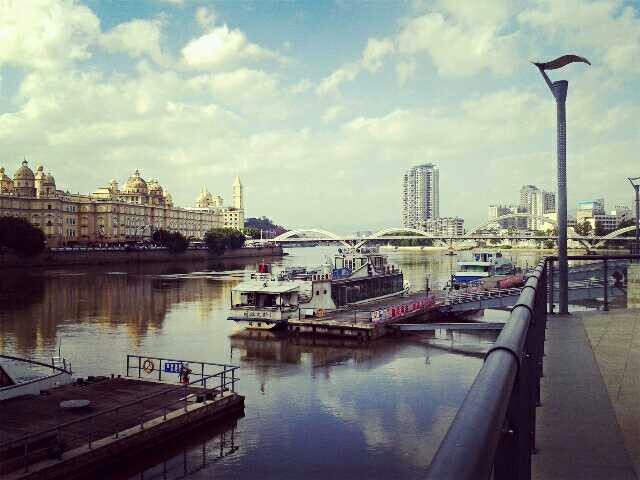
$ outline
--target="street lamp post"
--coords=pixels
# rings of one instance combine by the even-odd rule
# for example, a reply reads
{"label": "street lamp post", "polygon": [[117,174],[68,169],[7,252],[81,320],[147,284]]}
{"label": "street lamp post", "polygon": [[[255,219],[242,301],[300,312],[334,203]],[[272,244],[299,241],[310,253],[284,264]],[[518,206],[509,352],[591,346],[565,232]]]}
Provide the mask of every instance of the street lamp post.
{"label": "street lamp post", "polygon": [[559,296],[559,314],[568,314],[568,270],[567,247],[567,194],[566,171],[566,99],[568,88],[568,81],[562,80],[551,82],[545,70],[559,69],[570,63],[579,62],[590,63],[587,59],[574,55],[565,55],[549,62],[539,63],[533,62],[539,70],[556,101],[557,109],[557,184],[558,202],[557,213],[558,235]]}
{"label": "street lamp post", "polygon": [[635,237],[635,241],[631,250],[631,254],[638,255],[640,254],[640,177],[628,177],[628,179],[635,191],[635,218],[636,222]]}

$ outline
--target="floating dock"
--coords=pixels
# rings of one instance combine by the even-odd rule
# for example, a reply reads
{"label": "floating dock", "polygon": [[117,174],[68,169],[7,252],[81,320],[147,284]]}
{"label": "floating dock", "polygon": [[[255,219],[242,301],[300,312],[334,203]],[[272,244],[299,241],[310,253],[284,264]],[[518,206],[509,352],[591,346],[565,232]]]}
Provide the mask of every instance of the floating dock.
{"label": "floating dock", "polygon": [[[176,361],[136,356],[147,369],[138,372],[141,378],[106,378],[99,381],[73,383],[48,390],[38,395],[26,395],[0,401],[3,422],[0,422],[0,477],[4,480],[90,477],[92,473],[117,461],[122,456],[153,447],[187,431],[206,425],[217,419],[241,416],[244,411],[244,397],[235,392],[236,367],[225,366],[213,374],[195,375],[196,380],[184,385],[157,381],[158,364],[175,365]],[[202,362],[189,362],[192,368]],[[170,378],[169,373],[165,373],[165,380]]]}
{"label": "floating dock", "polygon": [[380,338],[388,333],[387,327],[393,323],[404,322],[412,318],[429,314],[437,311],[436,298],[432,293],[424,291],[404,296],[386,299],[357,306],[352,305],[349,309],[336,310],[322,317],[314,317],[294,319],[290,319],[287,324],[287,331],[292,334],[309,335],[324,335],[351,338],[366,341]]}

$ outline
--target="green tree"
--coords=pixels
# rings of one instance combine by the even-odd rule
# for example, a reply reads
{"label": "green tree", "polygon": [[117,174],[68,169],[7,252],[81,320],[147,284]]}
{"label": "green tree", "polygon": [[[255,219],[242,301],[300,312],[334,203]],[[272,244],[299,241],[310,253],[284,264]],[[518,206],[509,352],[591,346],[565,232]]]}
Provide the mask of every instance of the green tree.
{"label": "green tree", "polygon": [[170,233],[166,242],[166,246],[168,250],[172,253],[179,253],[183,252],[187,249],[188,245],[188,241],[179,231]]}
{"label": "green tree", "polygon": [[249,227],[250,228],[245,228],[244,231],[245,236],[250,237],[254,239],[260,239],[261,235],[261,230],[257,228],[253,228]]}
{"label": "green tree", "polygon": [[15,217],[4,217],[0,219],[0,246],[10,249],[23,256],[32,256],[42,252],[45,246],[45,238],[44,234],[40,229],[33,226],[27,221],[21,218]]}
{"label": "green tree", "polygon": [[216,254],[221,255],[227,249],[238,249],[243,247],[246,239],[245,235],[241,231],[231,228],[224,228],[220,229],[212,229],[205,234],[204,241],[210,251]]}
{"label": "green tree", "polygon": [[204,242],[209,250],[213,253],[217,255],[222,255],[226,248],[226,239],[225,235],[221,229],[212,229],[205,234],[204,238]]}
{"label": "green tree", "polygon": [[164,229],[158,229],[153,233],[152,237],[152,241],[158,245],[166,247],[172,233]]}
{"label": "green tree", "polygon": [[578,223],[574,228],[575,232],[580,236],[589,236],[593,229],[590,223],[586,218],[582,223]]}

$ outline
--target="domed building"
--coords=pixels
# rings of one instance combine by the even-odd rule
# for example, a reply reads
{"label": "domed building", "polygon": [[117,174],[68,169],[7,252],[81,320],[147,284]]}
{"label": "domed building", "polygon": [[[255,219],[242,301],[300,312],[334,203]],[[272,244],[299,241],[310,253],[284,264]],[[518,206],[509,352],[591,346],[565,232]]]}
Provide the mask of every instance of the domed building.
{"label": "domed building", "polygon": [[[225,226],[243,227],[242,213],[231,207],[222,207],[222,197],[209,193],[205,188],[198,198],[198,202],[203,208],[176,208],[171,194],[156,180],[145,181],[138,169],[128,179],[121,191],[117,180],[111,180],[106,186],[99,188],[89,195],[75,194],[56,189],[55,177],[42,166],[38,166],[34,174],[25,159],[11,179],[0,167],[0,215],[16,216],[28,219],[33,225],[42,229],[45,234],[48,247],[84,244],[119,244],[148,241],[154,230],[161,228],[179,232],[188,238],[202,239],[208,230]],[[16,197],[23,197],[17,202]]]}
{"label": "domed building", "polygon": [[13,181],[10,177],[5,174],[5,168],[0,166],[0,194],[13,194],[14,190],[14,186]]}
{"label": "domed building", "polygon": [[27,197],[36,197],[35,176],[32,170],[29,167],[26,158],[22,163],[20,168],[16,171],[13,178],[14,188],[14,194],[18,196]]}
{"label": "domed building", "polygon": [[167,208],[173,208],[174,205],[172,196],[168,191],[164,190],[163,194],[164,198],[164,203]]}
{"label": "domed building", "polygon": [[43,198],[48,197],[55,196],[56,192],[55,180],[53,176],[44,172],[44,167],[40,165],[37,169],[35,175],[35,182],[36,194],[38,198]]}
{"label": "domed building", "polygon": [[155,206],[164,206],[165,204],[164,200],[163,189],[157,180],[153,179],[148,182],[149,199],[151,204]]}
{"label": "domed building", "polygon": [[205,186],[203,188],[198,197],[196,201],[196,207],[201,208],[210,208],[212,205],[212,201],[213,201],[211,193],[209,193]]}
{"label": "domed building", "polygon": [[147,204],[149,191],[147,183],[142,177],[139,170],[135,170],[134,174],[129,178],[125,185],[124,190],[122,193],[122,198],[126,201],[130,203]]}

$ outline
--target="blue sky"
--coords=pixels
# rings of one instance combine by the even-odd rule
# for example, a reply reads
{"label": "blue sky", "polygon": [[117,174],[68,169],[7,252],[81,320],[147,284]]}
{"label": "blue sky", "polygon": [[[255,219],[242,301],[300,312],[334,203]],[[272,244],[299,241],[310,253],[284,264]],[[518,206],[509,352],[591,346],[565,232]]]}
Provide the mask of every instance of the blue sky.
{"label": "blue sky", "polygon": [[60,189],[88,193],[114,178],[122,183],[138,167],[146,179],[157,178],[182,206],[192,205],[202,185],[230,200],[232,179],[239,173],[245,186],[247,215],[266,215],[290,227],[320,227],[341,231],[399,225],[402,171],[418,163],[432,162],[440,166],[441,214],[463,216],[469,228],[485,219],[489,203],[516,203],[520,185],[530,183],[555,191],[555,106],[544,84],[528,60],[549,59],[570,52],[588,56],[594,66],[571,65],[551,77],[569,79],[568,116],[569,201],[605,196],[608,208],[631,203],[631,190],[624,177],[639,175],[638,107],[640,66],[640,7],[636,2],[572,0],[562,2],[487,0],[471,2],[436,0],[206,2],[197,0],[8,0],[0,3],[0,162],[11,174],[23,157],[53,173]]}

